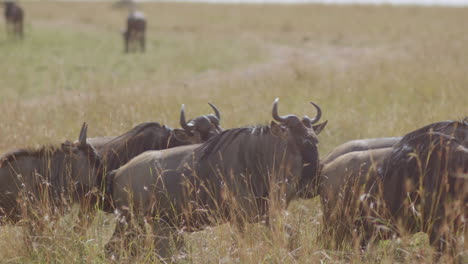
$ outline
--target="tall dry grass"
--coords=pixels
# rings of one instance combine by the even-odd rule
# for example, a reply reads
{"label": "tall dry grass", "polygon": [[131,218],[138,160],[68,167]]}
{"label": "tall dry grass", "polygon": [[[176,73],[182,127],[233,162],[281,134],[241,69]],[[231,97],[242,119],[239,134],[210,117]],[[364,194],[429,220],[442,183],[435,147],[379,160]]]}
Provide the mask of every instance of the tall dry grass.
{"label": "tall dry grass", "polygon": [[[448,119],[459,119],[467,115],[467,87],[468,37],[463,26],[468,12],[466,8],[372,6],[283,5],[232,5],[149,3],[139,5],[148,18],[149,29],[147,54],[124,55],[120,30],[124,25],[125,10],[112,9],[110,3],[22,2],[26,13],[25,40],[21,41],[10,40],[0,33],[0,111],[2,115],[0,150],[5,151],[17,147],[55,143],[76,137],[78,124],[86,120],[89,124],[89,136],[118,135],[138,123],[153,120],[176,127],[180,105],[185,102],[187,114],[193,116],[211,111],[206,102],[213,102],[222,112],[222,127],[227,128],[270,121],[271,103],[276,96],[281,98],[280,112],[313,115],[313,109],[307,102],[312,100],[320,105],[329,124],[320,136],[320,154],[324,155],[335,146],[349,139],[400,135],[431,122]],[[284,220],[297,230],[295,237],[295,249],[285,250],[281,232],[270,232],[260,225],[252,225],[243,237],[233,227],[226,225],[187,235],[189,256],[180,262],[211,263],[254,263],[369,262],[426,262],[428,258],[419,258],[430,250],[425,235],[405,237],[400,241],[384,241],[376,250],[361,253],[350,244],[339,251],[327,250],[321,238],[322,223],[319,201],[315,199],[292,203]],[[113,229],[113,216],[100,214],[85,234],[77,234],[72,230],[77,214],[69,214],[42,233],[46,239],[31,250],[24,244],[22,227],[3,226],[0,233],[0,262],[21,263],[67,262],[108,263],[102,250]],[[146,262],[143,257],[134,262]]]}

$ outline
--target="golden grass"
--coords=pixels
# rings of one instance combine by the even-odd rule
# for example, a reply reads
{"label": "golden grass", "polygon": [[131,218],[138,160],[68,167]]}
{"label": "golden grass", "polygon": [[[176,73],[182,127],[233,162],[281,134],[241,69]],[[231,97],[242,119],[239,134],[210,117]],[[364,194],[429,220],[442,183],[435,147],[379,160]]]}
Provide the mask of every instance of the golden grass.
{"label": "golden grass", "polygon": [[[147,53],[124,55],[120,30],[124,25],[126,10],[114,9],[106,3],[23,2],[26,14],[25,40],[21,41],[7,39],[2,30],[0,38],[0,110],[2,114],[0,148],[3,152],[16,147],[31,146],[77,138],[80,124],[84,121],[89,122],[89,136],[116,135],[143,121],[156,121],[176,127],[181,103],[185,103],[188,117],[210,112],[207,101],[214,103],[222,112],[222,127],[227,128],[249,124],[269,122],[272,101],[280,96],[280,112],[313,115],[313,109],[307,102],[312,100],[320,105],[329,124],[320,136],[320,152],[322,157],[335,146],[349,139],[400,135],[431,122],[467,117],[468,57],[468,37],[464,26],[468,12],[467,8],[367,6],[288,5],[231,5],[152,3],[140,4],[149,22]],[[277,263],[344,262],[353,261],[376,262],[409,261],[426,262],[417,252],[427,250],[427,244],[414,248],[406,242],[379,247],[382,252],[367,252],[362,260],[354,250],[335,252],[326,251],[320,240],[321,220],[319,202],[315,200],[294,202],[286,221],[299,228],[298,250],[290,254],[260,226],[255,225],[246,237],[241,237],[229,226],[218,227],[188,236],[192,252],[185,262],[206,263]],[[0,262],[23,263],[66,262],[106,263],[102,248],[112,232],[112,216],[100,215],[86,235],[72,235],[66,218],[48,232],[49,242],[45,242],[35,251],[28,251],[22,241],[21,228],[6,226],[0,231]]]}

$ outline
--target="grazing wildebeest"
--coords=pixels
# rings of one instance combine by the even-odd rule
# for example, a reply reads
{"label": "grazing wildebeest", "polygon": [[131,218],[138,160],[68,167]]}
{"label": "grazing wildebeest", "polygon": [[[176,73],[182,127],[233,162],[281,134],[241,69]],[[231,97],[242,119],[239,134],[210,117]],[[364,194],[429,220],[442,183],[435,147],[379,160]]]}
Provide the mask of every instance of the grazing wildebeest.
{"label": "grazing wildebeest", "polygon": [[327,164],[333,161],[337,158],[348,153],[360,151],[365,151],[374,149],[389,148],[398,143],[401,137],[386,137],[382,138],[373,138],[352,140],[344,143],[333,149],[325,158],[321,159],[321,164]]}
{"label": "grazing wildebeest", "polygon": [[4,2],[5,9],[4,12],[6,24],[6,29],[8,34],[11,31],[13,34],[18,36],[22,38],[23,36],[23,27],[24,13],[21,7],[17,5],[14,1],[9,1],[9,0]]}
{"label": "grazing wildebeest", "polygon": [[126,28],[123,34],[125,45],[125,52],[127,53],[130,51],[136,50],[135,45],[137,43],[139,43],[141,52],[145,52],[145,38],[147,22],[143,13],[134,9],[130,13],[127,18]]}
{"label": "grazing wildebeest", "polygon": [[35,215],[43,209],[40,205],[53,209],[61,210],[70,202],[81,202],[82,197],[94,186],[100,164],[100,156],[93,147],[86,142],[87,126],[85,122],[81,129],[78,143],[65,142],[59,147],[43,147],[37,150],[29,149],[20,149],[9,152],[0,157],[0,215],[3,220],[14,223],[21,219],[21,213],[29,213],[21,210],[23,205],[28,204],[39,211],[31,215]]}
{"label": "grazing wildebeest", "polygon": [[[292,198],[311,193],[315,186],[319,160],[317,147],[318,141],[317,135],[312,125],[318,121],[319,113],[313,120],[305,117],[301,120],[296,115],[279,116],[277,107],[278,99],[276,99],[273,107],[272,116],[279,124],[272,121],[270,125],[247,127],[226,130],[203,144],[143,153],[112,173],[113,182],[110,187],[119,217],[113,237],[106,247],[107,252],[114,252],[121,242],[126,246],[137,228],[132,223],[132,216],[138,224],[143,223],[143,217],[149,217],[152,224],[155,237],[155,248],[159,256],[165,258],[170,256],[170,240],[181,241],[181,237],[176,230],[196,231],[206,226],[231,221],[241,228],[245,223],[259,221],[264,217],[267,221],[270,208],[285,208]],[[324,125],[319,125],[316,129],[319,133]],[[176,243],[176,247],[180,247],[182,243]],[[320,108],[312,103],[319,112]]]}
{"label": "grazing wildebeest", "polygon": [[[462,190],[454,190],[454,186],[447,180],[443,185],[451,191],[441,193],[437,188],[441,179],[455,179],[440,168],[462,168],[468,165],[459,159],[464,157],[464,152],[458,150],[468,147],[468,123],[466,119],[462,122],[446,121],[431,124],[407,134],[391,148],[353,152],[340,156],[330,163],[323,165],[321,172],[322,177],[320,187],[320,193],[324,210],[324,221],[337,228],[329,228],[333,234],[335,243],[339,246],[344,237],[360,227],[364,228],[365,232],[361,234],[363,243],[367,243],[371,236],[381,236],[388,237],[390,227],[400,223],[392,220],[401,218],[399,214],[402,203],[410,193],[405,187],[411,182],[410,186],[417,186],[422,188],[427,195],[439,195],[451,197],[466,196],[466,186],[458,181],[457,185],[462,186]],[[430,233],[431,243],[438,243],[437,234],[427,229],[429,223],[438,224],[431,218],[425,219],[417,229],[414,221],[408,220],[409,214],[406,210],[404,222],[411,227],[403,228],[408,231],[426,231]],[[448,206],[433,200],[425,198],[425,206],[431,206],[443,211]],[[414,199],[418,195],[416,191],[411,197],[415,201],[412,208],[419,203],[421,199]],[[422,182],[417,181],[421,175],[420,170],[431,173],[425,174]],[[378,221],[387,220],[387,222],[373,223],[368,219],[373,219]],[[384,198],[385,202],[378,202],[379,196]],[[426,208],[425,217],[430,215]],[[466,199],[464,212],[466,217]],[[450,200],[444,198],[444,203]],[[384,214],[390,212],[390,216]],[[414,157],[416,153],[419,158]],[[454,203],[448,207],[458,204]]]}
{"label": "grazing wildebeest", "polygon": [[[220,125],[221,115],[218,109],[213,104],[209,103],[215,114],[208,114],[186,121],[184,104],[181,108],[180,119],[181,129],[174,129],[156,122],[148,122],[140,124],[122,135],[115,137],[92,138],[87,141],[94,146],[102,159],[100,173],[97,178],[96,184],[97,189],[103,190],[106,173],[119,168],[133,158],[146,151],[153,150],[161,150],[191,144],[201,143],[218,134],[222,131]],[[89,221],[92,221],[93,210],[97,209],[96,205],[99,207],[103,206],[104,211],[113,212],[110,198],[97,200],[98,196],[88,196],[88,204],[80,211],[81,225],[86,227]],[[96,204],[98,200],[105,204]]]}
{"label": "grazing wildebeest", "polygon": [[[401,142],[383,162],[381,194],[387,210],[392,219],[395,226],[405,232],[428,232],[430,244],[437,248],[439,252],[447,250],[454,251],[462,240],[458,240],[464,235],[463,231],[466,227],[468,216],[468,145],[462,145],[462,141],[454,137],[435,132],[437,133],[425,133],[408,139],[404,138]],[[458,129],[468,132],[468,122]]]}
{"label": "grazing wildebeest", "polygon": [[355,213],[359,207],[359,200],[354,197],[359,195],[360,188],[370,182],[375,182],[377,175],[377,170],[382,167],[382,162],[387,155],[392,152],[392,148],[380,148],[368,150],[351,152],[342,155],[330,162],[322,165],[321,174],[321,179],[319,187],[319,193],[321,199],[324,223],[327,223],[324,229],[337,245],[335,246],[340,246],[341,242],[346,236],[352,232]]}

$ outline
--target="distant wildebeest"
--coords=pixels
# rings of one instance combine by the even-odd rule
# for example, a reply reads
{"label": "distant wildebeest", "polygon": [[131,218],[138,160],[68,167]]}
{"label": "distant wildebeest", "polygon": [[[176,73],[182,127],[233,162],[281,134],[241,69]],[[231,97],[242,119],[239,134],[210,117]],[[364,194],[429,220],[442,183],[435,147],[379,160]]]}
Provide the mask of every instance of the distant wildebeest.
{"label": "distant wildebeest", "polygon": [[[153,150],[161,150],[191,144],[201,143],[218,134],[223,130],[220,126],[221,116],[220,112],[213,104],[208,103],[214,111],[214,114],[208,114],[196,117],[187,122],[185,116],[185,107],[182,105],[180,116],[180,124],[183,129],[174,129],[156,122],[150,122],[139,124],[127,132],[117,137],[109,137],[91,138],[87,141],[95,147],[102,159],[100,173],[96,180],[96,189],[105,191],[105,181],[104,177],[106,173],[119,168],[133,158],[146,151]],[[92,221],[93,212],[91,212],[101,206],[106,212],[113,212],[110,197],[106,197],[106,199],[99,199],[99,191],[97,196],[88,195],[88,203],[86,203],[80,212],[81,224],[85,229],[88,222]],[[99,201],[105,204],[95,204]]]}
{"label": "distant wildebeest", "polygon": [[[329,223],[336,245],[340,245],[343,238],[362,227],[364,232],[360,233],[362,244],[366,244],[371,238],[386,237],[390,234],[398,234],[397,226],[406,232],[422,231],[430,233],[430,243],[442,250],[441,244],[448,243],[440,240],[441,227],[457,225],[460,220],[467,218],[467,199],[466,170],[468,166],[467,160],[468,136],[468,123],[466,119],[462,122],[446,121],[431,124],[407,134],[391,148],[378,149],[367,151],[348,153],[323,166],[321,173],[320,193],[324,212],[324,222]],[[457,219],[445,217],[448,208],[458,208],[450,211]],[[445,234],[455,235],[456,228]]]}
{"label": "distant wildebeest", "polygon": [[[93,147],[86,143],[87,125],[85,122],[81,129],[78,143],[72,143],[67,141],[58,147],[49,146],[38,149],[20,149],[9,152],[0,157],[0,216],[6,222],[18,222],[24,213],[32,213],[28,216],[38,217],[45,208],[59,211],[74,202],[81,202],[86,193],[94,186],[100,164],[100,156]],[[34,212],[22,210],[27,205],[33,206]]]}
{"label": "distant wildebeest", "polygon": [[126,28],[123,34],[125,46],[125,53],[136,50],[135,44],[139,43],[140,49],[143,53],[145,50],[145,45],[146,31],[147,23],[144,15],[141,11],[132,10],[127,18]]}
{"label": "distant wildebeest", "polygon": [[301,120],[296,115],[279,116],[277,108],[278,99],[274,102],[272,114],[277,123],[272,121],[270,125],[262,125],[226,130],[203,144],[181,147],[160,151],[145,152],[133,159],[110,175],[113,180],[110,187],[119,217],[114,234],[106,247],[108,253],[114,252],[121,242],[126,246],[135,234],[136,226],[132,222],[132,216],[137,224],[142,225],[144,217],[149,217],[155,237],[155,248],[160,257],[171,257],[170,242],[174,240],[178,249],[182,246],[182,236],[176,231],[183,230],[190,232],[196,231],[206,226],[231,221],[241,229],[245,223],[259,221],[266,218],[267,223],[270,208],[285,208],[293,198],[311,193],[315,186],[319,163],[317,135],[327,123],[311,126],[320,119],[320,108],[313,103],[319,113],[313,120],[305,117]]}
{"label": "distant wildebeest", "polygon": [[7,33],[12,32],[12,34],[16,35],[22,38],[23,36],[23,27],[24,13],[21,7],[17,5],[14,1],[8,0],[4,2],[4,8],[5,8],[4,12],[6,24],[6,27]]}

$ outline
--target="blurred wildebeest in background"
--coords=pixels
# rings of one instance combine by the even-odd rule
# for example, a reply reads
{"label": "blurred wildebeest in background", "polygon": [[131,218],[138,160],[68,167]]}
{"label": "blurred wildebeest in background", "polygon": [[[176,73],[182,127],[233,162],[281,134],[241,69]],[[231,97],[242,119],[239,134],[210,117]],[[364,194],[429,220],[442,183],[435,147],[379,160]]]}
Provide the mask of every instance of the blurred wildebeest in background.
{"label": "blurred wildebeest in background", "polygon": [[[317,122],[318,118],[303,120],[294,115],[282,116],[277,115],[277,99],[273,107],[273,118],[280,123],[271,122],[271,125],[261,125],[227,130],[201,145],[186,146],[167,150],[146,152],[133,159],[119,169],[111,173],[114,180],[111,188],[119,219],[113,236],[106,247],[107,253],[113,253],[122,241],[126,246],[136,233],[139,224],[144,231],[144,217],[149,217],[153,227],[155,245],[158,255],[164,258],[171,256],[170,243],[174,239],[178,249],[184,244],[179,230],[194,232],[206,226],[231,221],[242,229],[245,223],[267,219],[271,208],[284,209],[292,199],[306,193],[310,193],[318,175],[319,159],[317,145],[319,141],[312,125]],[[138,224],[137,226],[132,223],[132,216]],[[319,113],[320,108],[314,104]]]}
{"label": "blurred wildebeest in background", "polygon": [[131,51],[136,51],[136,44],[139,44],[141,52],[145,52],[145,47],[146,29],[147,23],[145,17],[143,13],[132,8],[132,9],[127,18],[126,28],[123,34],[125,46],[125,52],[127,53]]}
{"label": "blurred wildebeest in background", "polygon": [[22,38],[23,36],[23,27],[24,13],[21,7],[17,5],[14,1],[10,0],[6,0],[4,3],[4,12],[6,24],[6,29],[7,33],[11,33],[18,36]]}
{"label": "blurred wildebeest in background", "polygon": [[[97,189],[102,190],[107,193],[105,189],[105,177],[106,173],[119,168],[133,158],[146,151],[151,150],[161,150],[185,145],[205,142],[210,138],[222,131],[220,126],[221,114],[214,104],[208,103],[214,111],[214,114],[208,114],[186,121],[184,104],[182,106],[180,116],[180,123],[182,129],[174,129],[156,122],[148,122],[140,124],[120,136],[114,137],[91,138],[87,141],[94,146],[102,158],[100,173],[97,178],[96,185]],[[108,196],[104,199],[95,200],[100,197],[89,195],[87,200],[89,205],[84,208],[80,211],[81,225],[85,228],[93,216],[92,212],[98,206],[108,212],[113,212],[111,201]],[[105,204],[97,204],[98,200]]]}
{"label": "blurred wildebeest in background", "polygon": [[[330,223],[330,230],[333,234],[334,243],[339,246],[343,238],[362,227],[364,231],[361,235],[362,243],[366,244],[372,238],[386,237],[397,232],[396,224],[402,226],[400,221],[404,218],[403,231],[424,231],[430,233],[431,244],[439,244],[438,231],[434,230],[440,227],[439,223],[434,217],[433,211],[427,211],[431,208],[439,213],[444,213],[446,208],[458,207],[465,211],[460,214],[454,214],[461,219],[466,219],[466,185],[458,178],[450,176],[457,174],[452,170],[456,169],[463,170],[467,167],[463,149],[468,147],[468,121],[461,122],[451,121],[438,122],[425,126],[406,135],[391,148],[387,148],[353,152],[340,156],[328,164],[324,164],[321,173],[322,177],[319,189],[324,210],[324,222]],[[407,219],[410,215],[409,211],[420,216],[419,221]],[[455,224],[458,220],[447,218],[445,224]],[[431,200],[427,195],[440,198]],[[460,200],[460,204],[449,200]],[[401,215],[405,208],[407,211]],[[411,191],[407,186],[412,186]],[[413,203],[408,203],[410,198]]]}
{"label": "blurred wildebeest in background", "polygon": [[0,214],[6,222],[17,222],[24,216],[28,218],[37,218],[56,213],[63,213],[66,208],[74,202],[81,202],[86,193],[94,186],[100,164],[100,156],[93,147],[86,142],[87,126],[85,122],[81,129],[78,143],[72,143],[67,141],[59,147],[44,147],[35,150],[29,149],[20,149],[9,152],[0,157]]}

